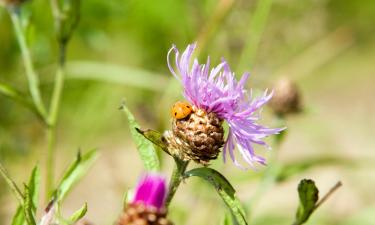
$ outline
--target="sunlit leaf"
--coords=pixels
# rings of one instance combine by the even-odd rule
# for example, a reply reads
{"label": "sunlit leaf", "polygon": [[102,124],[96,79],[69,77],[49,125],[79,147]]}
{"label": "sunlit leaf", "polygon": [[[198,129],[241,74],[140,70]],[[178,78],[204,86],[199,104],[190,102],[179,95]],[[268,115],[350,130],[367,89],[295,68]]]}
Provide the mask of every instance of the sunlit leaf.
{"label": "sunlit leaf", "polygon": [[40,181],[40,170],[38,166],[37,166],[32,170],[32,174],[31,174],[28,186],[29,194],[30,195],[29,197],[31,201],[32,205],[33,212],[35,215],[37,207],[39,195]]}
{"label": "sunlit leaf", "polygon": [[64,174],[64,175],[60,182],[56,191],[55,192],[55,198],[56,196],[58,202],[61,202],[69,191],[70,191],[74,184],[75,184],[86,174],[93,163],[96,160],[97,156],[97,151],[94,149],[82,155],[79,151],[75,160],[69,167]]}
{"label": "sunlit leaf", "polygon": [[315,209],[316,204],[319,198],[319,192],[313,180],[304,179],[299,183],[298,188],[299,200],[299,204],[296,215],[296,220],[294,224],[295,225],[299,225],[305,223],[309,218],[312,213]]}
{"label": "sunlit leaf", "polygon": [[135,118],[128,108],[123,104],[122,103],[121,109],[127,116],[129,122],[129,126],[133,140],[135,143],[146,170],[151,171],[158,171],[160,167],[159,164],[159,160],[154,147],[153,144],[137,131],[136,129],[139,129],[139,126],[135,119]]}
{"label": "sunlit leaf", "polygon": [[230,210],[234,217],[236,221],[239,225],[247,225],[245,211],[242,205],[235,195],[235,190],[226,178],[216,170],[209,168],[204,167],[202,168],[198,168],[185,172],[185,177],[197,176],[209,182],[216,190],[227,206]]}
{"label": "sunlit leaf", "polygon": [[81,208],[74,213],[73,214],[69,219],[69,221],[71,221],[73,223],[77,222],[79,220],[84,217],[87,212],[87,203],[85,203]]}
{"label": "sunlit leaf", "polygon": [[22,206],[18,206],[15,214],[13,217],[11,225],[24,225],[25,222],[24,211]]}
{"label": "sunlit leaf", "polygon": [[163,137],[163,136],[160,132],[148,129],[147,130],[143,130],[136,128],[137,131],[150,141],[159,147],[168,154],[170,154],[168,150],[168,148],[164,138]]}
{"label": "sunlit leaf", "polygon": [[221,220],[221,225],[233,225],[233,221],[231,217],[231,214],[227,213],[226,212],[222,221]]}

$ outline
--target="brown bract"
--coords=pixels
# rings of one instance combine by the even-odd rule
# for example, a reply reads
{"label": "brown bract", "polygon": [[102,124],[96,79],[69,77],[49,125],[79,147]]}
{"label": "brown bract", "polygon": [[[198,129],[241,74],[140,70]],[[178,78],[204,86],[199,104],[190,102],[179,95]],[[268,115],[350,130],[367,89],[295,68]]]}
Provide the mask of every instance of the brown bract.
{"label": "brown bract", "polygon": [[166,218],[166,210],[159,210],[159,211],[155,208],[149,207],[145,207],[144,204],[140,203],[129,203],[120,217],[118,221],[117,225],[173,225],[173,223]]}
{"label": "brown bract", "polygon": [[193,112],[188,117],[181,119],[173,119],[172,123],[172,131],[167,131],[164,136],[168,143],[171,154],[176,156],[185,161],[194,160],[195,162],[207,165],[210,160],[216,159],[224,142],[224,130],[222,125],[223,121],[217,117],[215,113],[207,113],[203,110],[193,107]]}

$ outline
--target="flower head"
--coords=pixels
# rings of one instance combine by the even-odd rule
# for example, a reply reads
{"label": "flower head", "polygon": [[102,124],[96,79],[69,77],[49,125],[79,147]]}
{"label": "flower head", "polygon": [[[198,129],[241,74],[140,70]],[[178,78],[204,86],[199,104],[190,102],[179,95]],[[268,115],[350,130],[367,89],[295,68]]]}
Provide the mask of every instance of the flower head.
{"label": "flower head", "polygon": [[165,200],[167,195],[167,187],[166,182],[164,177],[156,174],[147,174],[142,177],[137,186],[135,190],[135,193],[134,198],[132,202],[135,203],[139,203],[139,202],[143,203],[146,207],[154,207],[158,209],[158,210],[164,207]]}
{"label": "flower head", "polygon": [[133,225],[137,224],[152,225],[173,225],[173,223],[166,218],[167,212],[165,206],[165,202],[167,194],[167,185],[164,177],[157,174],[145,174],[140,180],[136,188],[134,197],[127,205],[119,219],[118,225]]}
{"label": "flower head", "polygon": [[[183,92],[184,96],[194,107],[207,113],[216,115],[221,120],[225,120],[230,128],[224,144],[223,154],[224,162],[228,151],[233,162],[239,167],[243,168],[235,157],[234,151],[236,146],[245,161],[252,167],[256,163],[265,164],[265,159],[255,154],[254,147],[254,143],[269,147],[262,139],[270,135],[279,133],[285,128],[268,128],[257,123],[260,118],[259,109],[271,99],[273,93],[266,90],[262,96],[258,97],[253,97],[252,92],[245,89],[245,84],[250,74],[245,73],[239,81],[237,81],[227,62],[223,59],[219,65],[210,69],[210,58],[208,57],[206,64],[199,64],[198,60],[192,57],[196,44],[190,44],[181,55],[174,45],[167,54],[168,66],[173,75],[180,81],[183,86]],[[172,66],[171,53],[174,52],[175,56],[174,66]]]}

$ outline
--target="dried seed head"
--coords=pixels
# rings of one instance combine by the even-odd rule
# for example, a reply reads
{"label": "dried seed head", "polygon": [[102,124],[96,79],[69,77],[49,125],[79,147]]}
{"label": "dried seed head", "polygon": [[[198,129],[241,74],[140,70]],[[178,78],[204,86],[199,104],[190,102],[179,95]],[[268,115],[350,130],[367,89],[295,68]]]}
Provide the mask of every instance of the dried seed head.
{"label": "dried seed head", "polygon": [[173,118],[172,131],[167,131],[164,135],[172,155],[174,155],[185,161],[191,160],[206,165],[211,159],[216,159],[224,142],[224,130],[222,126],[223,120],[218,118],[214,112],[208,113],[193,106],[191,114],[184,118],[180,119]]}
{"label": "dried seed head", "polygon": [[276,114],[283,115],[299,112],[301,108],[300,95],[297,85],[294,82],[287,78],[282,78],[276,82],[274,86],[274,94],[270,102],[270,106],[274,111]]}
{"label": "dried seed head", "polygon": [[120,225],[173,225],[173,223],[166,218],[166,209],[158,210],[155,208],[151,207],[147,207],[142,203],[131,203],[129,204],[128,204],[123,213],[119,219],[117,224]]}

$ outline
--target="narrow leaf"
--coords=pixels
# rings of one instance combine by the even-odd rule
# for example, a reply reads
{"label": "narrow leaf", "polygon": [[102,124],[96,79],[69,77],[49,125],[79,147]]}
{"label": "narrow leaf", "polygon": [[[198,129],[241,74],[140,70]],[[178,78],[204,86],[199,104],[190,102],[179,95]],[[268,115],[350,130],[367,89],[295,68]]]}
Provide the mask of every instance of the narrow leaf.
{"label": "narrow leaf", "polygon": [[40,178],[40,170],[38,166],[36,166],[32,171],[28,186],[29,192],[29,197],[31,200],[33,212],[35,215],[37,208],[39,196]]}
{"label": "narrow leaf", "polygon": [[24,225],[25,220],[23,207],[22,206],[18,206],[15,214],[13,217],[11,225]]}
{"label": "narrow leaf", "polygon": [[231,217],[232,217],[232,215],[228,213],[225,213],[224,216],[223,220],[221,221],[221,225],[233,225],[233,221]]}
{"label": "narrow leaf", "polygon": [[12,191],[19,202],[19,204],[23,205],[24,203],[24,197],[22,193],[16,184],[10,177],[7,173],[4,167],[0,164],[0,173],[1,175],[5,180],[7,184]]}
{"label": "narrow leaf", "polygon": [[297,225],[305,223],[307,221],[314,210],[317,202],[319,198],[319,193],[318,189],[315,185],[314,180],[305,179],[301,180],[298,186],[299,202],[300,200],[296,215],[296,222],[293,224]]}
{"label": "narrow leaf", "polygon": [[29,109],[40,117],[40,115],[31,100],[27,98],[24,94],[12,87],[6,84],[0,82],[0,94],[1,94],[11,99]]}
{"label": "narrow leaf", "polygon": [[147,139],[159,147],[168,154],[170,154],[167,146],[166,141],[163,136],[160,132],[148,129],[147,130],[143,130],[136,128],[137,132],[144,136]]}
{"label": "narrow leaf", "polygon": [[26,185],[24,185],[24,192],[25,196],[24,203],[24,208],[25,218],[27,222],[28,225],[36,225],[35,216],[34,212],[32,199],[31,196],[29,187]]}
{"label": "narrow leaf", "polygon": [[144,137],[139,133],[135,130],[139,128],[139,126],[130,110],[127,108],[125,104],[122,104],[121,108],[120,108],[127,116],[129,122],[129,126],[131,133],[133,139],[135,143],[146,170],[151,171],[157,171],[160,169],[159,162],[155,149],[152,143]]}
{"label": "narrow leaf", "polygon": [[226,178],[216,170],[209,168],[204,167],[193,169],[185,173],[185,177],[197,176],[207,181],[212,185],[213,185],[216,190],[227,206],[231,212],[234,217],[236,221],[239,225],[247,225],[245,211],[243,207],[240,202],[235,195],[235,190]]}
{"label": "narrow leaf", "polygon": [[78,152],[76,159],[69,167],[64,174],[64,175],[60,182],[56,191],[55,192],[56,198],[58,202],[61,202],[69,191],[70,191],[74,184],[76,184],[87,172],[97,157],[97,151],[94,149],[82,155]]}
{"label": "narrow leaf", "polygon": [[110,64],[100,62],[88,61],[75,61],[67,64],[67,79],[78,79],[93,80],[105,82],[110,82],[115,84],[119,84],[141,88],[154,91],[165,91],[168,81],[167,77],[160,74],[158,74],[137,68],[132,68],[127,66]]}
{"label": "narrow leaf", "polygon": [[73,224],[75,223],[83,217],[84,217],[87,212],[87,203],[85,203],[81,208],[74,213],[73,214],[69,219],[69,222],[70,220]]}

